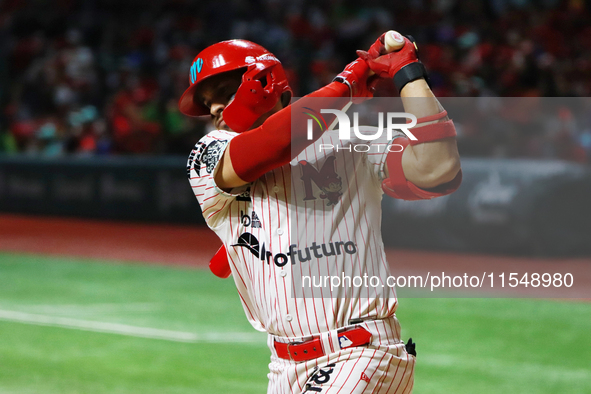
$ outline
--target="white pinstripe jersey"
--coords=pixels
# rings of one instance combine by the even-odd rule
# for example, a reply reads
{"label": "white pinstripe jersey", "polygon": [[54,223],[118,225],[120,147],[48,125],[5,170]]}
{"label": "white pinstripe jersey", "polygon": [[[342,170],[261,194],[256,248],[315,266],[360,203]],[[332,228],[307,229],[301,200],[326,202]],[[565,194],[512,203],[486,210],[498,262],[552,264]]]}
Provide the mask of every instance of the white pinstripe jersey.
{"label": "white pinstripe jersey", "polygon": [[[219,237],[226,247],[234,280],[247,317],[255,329],[286,337],[298,337],[316,334],[347,325],[351,318],[383,318],[394,315],[397,305],[395,293],[389,286],[367,287],[346,286],[335,288],[315,288],[307,282],[306,297],[294,298],[292,290],[301,289],[302,275],[326,275],[379,277],[383,284],[389,274],[381,234],[381,183],[387,150],[375,148],[367,153],[354,152],[345,141],[339,141],[337,131],[325,132],[321,139],[309,147],[288,165],[273,170],[251,183],[227,193],[217,188],[212,175],[229,141],[238,134],[233,132],[216,130],[203,137],[196,145],[189,158],[187,168],[191,186],[199,202],[207,224]],[[360,142],[351,139],[351,144]]]}

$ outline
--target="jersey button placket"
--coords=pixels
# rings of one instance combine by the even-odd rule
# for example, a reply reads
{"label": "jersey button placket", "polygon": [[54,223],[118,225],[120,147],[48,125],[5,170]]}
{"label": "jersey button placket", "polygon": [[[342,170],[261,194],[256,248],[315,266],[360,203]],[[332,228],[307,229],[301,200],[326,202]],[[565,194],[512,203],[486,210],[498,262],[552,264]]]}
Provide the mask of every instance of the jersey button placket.
{"label": "jersey button placket", "polygon": [[285,320],[289,322],[291,322],[293,319],[291,315],[287,314],[285,317]]}
{"label": "jersey button placket", "polygon": [[276,231],[278,235],[281,235],[285,232],[280,228],[276,230]]}

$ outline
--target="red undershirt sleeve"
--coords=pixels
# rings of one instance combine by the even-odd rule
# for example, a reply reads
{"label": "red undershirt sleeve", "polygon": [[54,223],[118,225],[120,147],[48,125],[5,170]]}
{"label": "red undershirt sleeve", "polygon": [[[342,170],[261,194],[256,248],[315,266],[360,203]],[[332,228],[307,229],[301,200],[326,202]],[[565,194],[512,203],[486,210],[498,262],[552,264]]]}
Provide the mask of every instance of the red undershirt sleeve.
{"label": "red undershirt sleeve", "polygon": [[349,89],[346,85],[338,82],[334,82],[310,94],[272,115],[259,127],[245,132],[233,138],[229,146],[229,155],[235,172],[243,181],[252,182],[268,172],[287,164],[302,151],[320,137],[323,132],[318,125],[314,125],[314,132],[312,140],[307,139],[307,118],[300,116],[292,118],[292,113],[303,113],[305,108],[314,110],[318,112],[323,108],[342,108],[348,103],[350,94]]}

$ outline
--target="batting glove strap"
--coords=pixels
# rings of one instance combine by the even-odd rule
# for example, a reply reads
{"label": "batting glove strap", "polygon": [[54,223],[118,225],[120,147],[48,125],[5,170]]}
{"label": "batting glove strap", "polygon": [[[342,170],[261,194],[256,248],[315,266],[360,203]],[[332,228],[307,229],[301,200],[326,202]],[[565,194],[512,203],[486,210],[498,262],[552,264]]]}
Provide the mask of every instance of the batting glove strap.
{"label": "batting glove strap", "polygon": [[[356,103],[363,101],[368,98],[372,98],[373,96],[374,85],[368,80],[369,74],[369,67],[365,60],[358,58],[358,59],[347,65],[344,70],[333,79],[333,82],[338,82],[347,85],[349,88],[351,100]],[[371,79],[372,82],[375,79]]]}
{"label": "batting glove strap", "polygon": [[428,75],[425,67],[423,63],[419,61],[411,63],[404,66],[399,70],[398,70],[394,76],[394,82],[399,92],[403,89],[405,85],[415,80],[423,78],[429,83],[428,79]]}
{"label": "batting glove strap", "polygon": [[345,76],[341,75],[342,73],[338,75],[333,79],[333,82],[338,82],[344,84],[348,86],[351,97],[353,97],[353,89],[354,89],[350,82],[347,80]]}

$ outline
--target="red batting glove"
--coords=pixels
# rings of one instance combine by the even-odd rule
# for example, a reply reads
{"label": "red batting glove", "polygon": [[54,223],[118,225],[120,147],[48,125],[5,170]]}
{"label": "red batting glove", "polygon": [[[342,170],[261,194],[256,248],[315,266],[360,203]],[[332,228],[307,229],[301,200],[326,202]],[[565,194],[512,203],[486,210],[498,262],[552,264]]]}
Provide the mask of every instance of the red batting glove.
{"label": "red batting glove", "polygon": [[370,68],[365,60],[358,58],[358,59],[347,65],[343,71],[335,77],[333,81],[339,82],[345,84],[349,87],[350,93],[352,98],[358,98],[353,100],[354,103],[358,103],[363,101],[368,98],[372,98],[375,88],[375,83],[378,79],[374,77],[370,77]]}
{"label": "red batting glove", "polygon": [[413,41],[404,36],[405,43],[402,48],[394,52],[386,53],[385,42],[385,33],[383,33],[370,48],[369,51],[357,51],[358,56],[366,61],[371,70],[381,77],[386,78],[388,77],[393,78],[398,71],[403,67],[411,63],[419,62],[417,54],[417,48]]}

